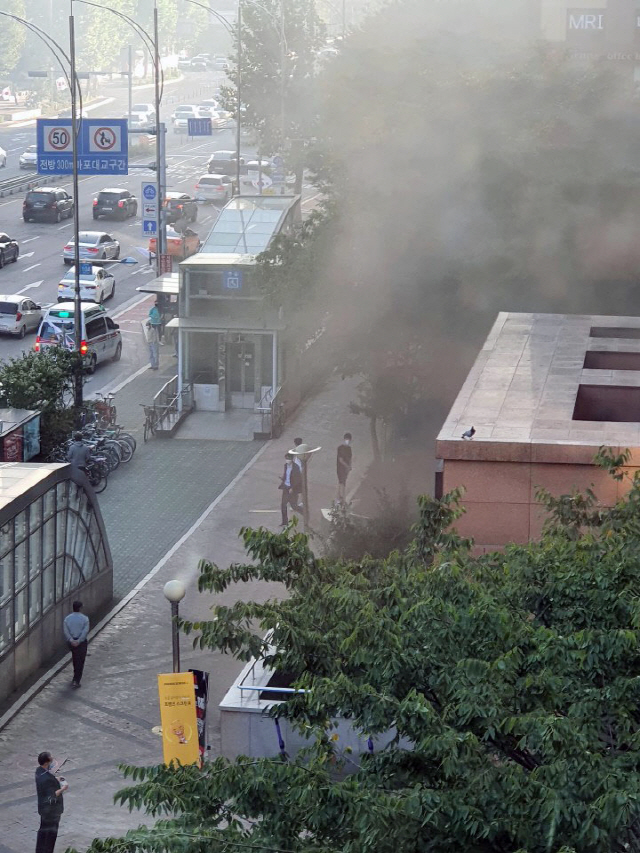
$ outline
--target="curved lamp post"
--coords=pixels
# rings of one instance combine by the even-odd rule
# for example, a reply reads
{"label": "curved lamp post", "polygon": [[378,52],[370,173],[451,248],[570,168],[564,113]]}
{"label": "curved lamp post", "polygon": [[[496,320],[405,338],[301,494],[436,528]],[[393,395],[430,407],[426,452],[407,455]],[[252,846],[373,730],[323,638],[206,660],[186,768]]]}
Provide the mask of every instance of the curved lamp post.
{"label": "curved lamp post", "polygon": [[179,629],[178,631],[177,619],[179,614],[179,602],[184,598],[186,591],[184,584],[178,580],[171,580],[166,583],[163,588],[164,597],[171,603],[172,630],[173,673],[181,672],[180,671]]}
{"label": "curved lamp post", "polygon": [[313,454],[321,450],[320,446],[313,448],[303,442],[298,447],[287,451],[294,456],[299,458],[302,464],[303,490],[303,528],[306,533],[308,531],[309,523],[308,483],[308,477],[307,470],[308,464]]}

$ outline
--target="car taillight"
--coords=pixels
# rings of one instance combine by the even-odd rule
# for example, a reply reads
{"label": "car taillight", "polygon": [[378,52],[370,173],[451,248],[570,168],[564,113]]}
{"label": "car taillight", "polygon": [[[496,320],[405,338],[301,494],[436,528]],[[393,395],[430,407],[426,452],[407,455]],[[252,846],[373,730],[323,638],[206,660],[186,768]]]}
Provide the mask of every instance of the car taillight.
{"label": "car taillight", "polygon": [[22,314],[19,310],[16,314],[16,320],[19,321],[22,319]]}
{"label": "car taillight", "polygon": [[41,337],[37,336],[35,341],[34,348],[36,352],[39,352],[40,350],[40,338]]}
{"label": "car taillight", "polygon": [[178,210],[182,210],[183,209],[183,205],[180,204],[176,206],[177,211]]}
{"label": "car taillight", "polygon": [[86,250],[91,253],[96,253],[99,251],[97,247],[90,247]]}
{"label": "car taillight", "polygon": [[72,251],[73,247],[69,244],[68,244],[64,246],[64,251]]}
{"label": "car taillight", "polygon": [[120,200],[118,203],[118,207],[120,208],[124,207],[124,201]]}
{"label": "car taillight", "polygon": [[84,356],[85,355],[87,354],[88,350],[88,346],[86,341],[82,340],[80,346],[80,354]]}
{"label": "car taillight", "polygon": [[95,199],[93,201],[93,205],[95,208],[98,204],[98,201],[99,200]]}

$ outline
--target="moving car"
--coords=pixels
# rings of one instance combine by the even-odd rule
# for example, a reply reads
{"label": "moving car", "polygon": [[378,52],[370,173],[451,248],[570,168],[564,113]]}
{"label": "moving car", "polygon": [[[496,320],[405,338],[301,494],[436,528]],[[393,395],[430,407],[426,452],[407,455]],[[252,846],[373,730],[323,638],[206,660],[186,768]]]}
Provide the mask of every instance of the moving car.
{"label": "moving car", "polygon": [[[198,234],[191,229],[187,228],[180,232],[168,226],[166,230],[167,253],[182,260],[196,253],[199,249],[201,244]],[[149,241],[148,251],[151,255],[155,255],[156,251],[156,238],[152,237]]]}
{"label": "moving car", "polygon": [[[207,162],[207,168],[209,173],[233,176],[236,174],[236,167],[237,159],[236,152],[231,150],[215,150]],[[245,159],[241,154],[240,162],[241,167],[244,166]]]}
{"label": "moving car", "polygon": [[184,70],[190,69],[191,65],[191,60],[187,58],[182,57],[178,59],[177,68]]}
{"label": "moving car", "polygon": [[7,153],[5,149],[3,149],[0,145],[0,167],[6,167],[7,155]]}
{"label": "moving car", "polygon": [[194,71],[206,71],[208,66],[206,60],[202,59],[196,57],[191,60],[188,69]]}
{"label": "moving car", "polygon": [[132,111],[131,118],[129,119],[127,114],[129,128],[139,130],[152,129],[155,124],[155,120],[152,114],[144,112],[138,112]]}
{"label": "moving car", "polygon": [[132,105],[132,112],[139,113],[143,113],[147,114],[151,116],[155,119],[155,108],[153,104],[149,103],[138,103]]}
{"label": "moving car", "polygon": [[17,241],[11,238],[5,233],[0,232],[0,269],[7,263],[17,261],[19,256],[19,245]]}
{"label": "moving car", "polygon": [[26,148],[19,158],[19,169],[33,168],[37,168],[37,145],[31,145]]}
{"label": "moving car", "polygon": [[[115,279],[111,272],[101,267],[91,266],[91,273],[80,273],[80,293],[81,301],[92,301],[99,304],[115,295]],[[58,302],[73,300],[75,296],[75,266],[72,266],[58,284]]]}
{"label": "moving car", "polygon": [[225,203],[233,196],[233,182],[231,178],[226,175],[206,174],[200,177],[198,182],[195,187],[195,200],[211,203]]}
{"label": "moving car", "polygon": [[[79,235],[79,255],[81,260],[90,260],[95,263],[111,259],[118,259],[120,254],[120,243],[110,235],[104,232],[90,231],[81,231]],[[72,237],[63,249],[63,260],[66,265],[74,264],[75,257],[75,241]]]}
{"label": "moving car", "polygon": [[198,212],[198,208],[196,200],[187,194],[178,192],[167,192],[163,206],[165,210],[165,221],[170,224],[180,220],[185,220],[193,222],[197,221]]}
{"label": "moving car", "polygon": [[74,210],[74,200],[62,187],[37,187],[27,192],[23,205],[23,218],[25,222],[44,219],[59,223],[62,218],[71,218]]}
{"label": "moving car", "polygon": [[101,190],[93,201],[93,218],[96,219],[101,216],[116,218],[122,220],[136,215],[138,207],[137,199],[128,190],[120,188],[106,188]]}
{"label": "moving car", "polygon": [[[96,365],[107,360],[119,361],[122,350],[122,340],[118,325],[108,316],[103,306],[82,302],[81,307],[81,351],[85,368],[89,374],[95,371]],[[39,327],[34,347],[37,353],[51,346],[61,346],[73,351],[75,347],[75,306],[73,302],[63,302],[48,308]]]}
{"label": "moving car", "polygon": [[17,294],[15,295],[0,295],[0,333],[11,334],[23,338],[27,332],[37,329],[42,319],[42,308],[25,295]]}

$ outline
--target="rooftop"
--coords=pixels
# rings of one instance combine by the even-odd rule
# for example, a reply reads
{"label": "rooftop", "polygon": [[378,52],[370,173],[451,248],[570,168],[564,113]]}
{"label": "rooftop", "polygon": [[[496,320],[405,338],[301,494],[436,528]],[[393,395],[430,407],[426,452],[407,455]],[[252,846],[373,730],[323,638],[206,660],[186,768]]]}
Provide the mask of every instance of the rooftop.
{"label": "rooftop", "polygon": [[66,467],[66,464],[44,464],[0,462],[0,510],[4,509],[16,499],[32,488],[47,479],[53,471]]}
{"label": "rooftop", "polygon": [[[640,317],[500,313],[437,438],[437,456],[446,459],[481,459],[503,461],[555,461],[571,447],[574,461],[590,462],[597,447],[604,445],[633,448],[640,447]],[[461,434],[473,426],[476,432],[471,440],[463,440]]]}
{"label": "rooftop", "polygon": [[259,254],[267,248],[273,236],[277,234],[286,215],[299,200],[299,196],[262,196],[237,196],[231,199],[223,209],[203,244],[199,253],[200,257],[210,254],[224,253],[228,254],[255,255]]}

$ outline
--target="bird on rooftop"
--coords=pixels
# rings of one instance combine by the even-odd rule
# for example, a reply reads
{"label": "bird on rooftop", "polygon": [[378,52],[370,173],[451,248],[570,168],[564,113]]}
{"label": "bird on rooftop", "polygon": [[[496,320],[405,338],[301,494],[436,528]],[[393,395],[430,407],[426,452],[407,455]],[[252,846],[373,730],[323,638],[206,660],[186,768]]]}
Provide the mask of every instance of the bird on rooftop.
{"label": "bird on rooftop", "polygon": [[463,432],[461,436],[463,440],[469,440],[473,439],[474,436],[476,432],[476,431],[473,425],[467,431]]}

